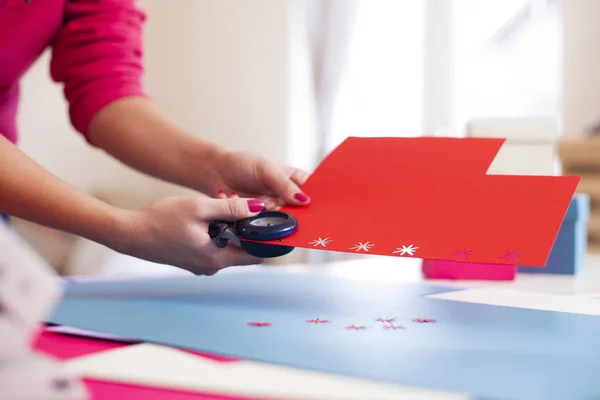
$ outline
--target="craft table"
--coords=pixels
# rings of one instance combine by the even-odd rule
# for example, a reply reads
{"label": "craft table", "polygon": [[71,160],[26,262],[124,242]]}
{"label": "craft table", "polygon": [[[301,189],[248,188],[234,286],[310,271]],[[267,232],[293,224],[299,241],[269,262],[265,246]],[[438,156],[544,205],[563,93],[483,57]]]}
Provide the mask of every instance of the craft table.
{"label": "craft table", "polygon": [[[587,281],[563,279],[552,286],[561,293],[536,291],[552,283],[542,276],[527,277],[511,286],[470,282],[421,282],[417,258],[505,265],[543,265],[576,189],[579,178],[496,175],[486,174],[504,139],[413,138],[349,138],[327,156],[302,187],[313,198],[309,207],[283,207],[299,224],[294,234],[266,242],[274,245],[350,253],[363,256],[354,263],[290,268],[233,268],[211,277],[187,277],[67,283],[63,297],[45,322],[136,340],[140,343],[106,349],[106,343],[42,334],[35,347],[66,358],[66,370],[97,382],[87,381],[95,398],[174,397],[175,392],[151,391],[151,387],[203,392],[209,398],[227,395],[240,398],[329,399],[462,399],[470,397],[559,400],[600,396],[600,382],[594,374],[600,367],[600,359],[592,355],[600,337],[600,301]],[[391,196],[377,195],[391,182],[400,182]],[[214,360],[213,354],[225,355],[236,360]],[[388,256],[374,260],[366,255]],[[78,348],[84,354],[70,354]]]}
{"label": "craft table", "polygon": [[[520,274],[515,282],[423,281],[420,275],[420,264],[418,260],[410,259],[401,260],[367,256],[354,261],[347,261],[323,265],[300,265],[284,268],[285,273],[294,274],[317,274],[325,276],[337,276],[364,281],[392,281],[400,283],[421,283],[425,285],[446,285],[451,287],[472,288],[441,294],[452,300],[512,307],[600,315],[600,309],[597,302],[600,297],[600,256],[588,256],[584,273],[579,276],[556,276],[540,274],[531,275]],[[85,381],[95,399],[104,400],[125,398],[134,400],[138,398],[155,400],[166,399],[252,399],[246,396],[238,397],[227,396],[220,393],[200,393],[157,389],[90,380]],[[66,360],[82,355],[100,352],[129,345],[122,343],[66,336],[45,332],[39,337],[36,347],[40,350]],[[476,398],[463,395],[437,393],[418,398],[447,399],[459,399]],[[246,267],[245,271],[255,269],[258,274],[274,267]],[[206,354],[198,353],[202,357],[206,357],[227,362],[227,358],[223,359]],[[340,392],[338,398],[343,399],[347,393]],[[230,379],[233,385],[236,379],[233,374]],[[290,387],[290,397],[294,392],[294,387]],[[238,273],[234,270],[222,273]]]}

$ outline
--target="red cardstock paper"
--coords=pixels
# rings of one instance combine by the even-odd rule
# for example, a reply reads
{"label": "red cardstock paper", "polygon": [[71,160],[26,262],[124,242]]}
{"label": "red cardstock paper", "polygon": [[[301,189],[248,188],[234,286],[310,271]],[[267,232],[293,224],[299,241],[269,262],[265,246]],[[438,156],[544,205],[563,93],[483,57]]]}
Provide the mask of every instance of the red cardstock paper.
{"label": "red cardstock paper", "polygon": [[480,263],[541,266],[545,264],[579,181],[579,177],[488,175],[487,171],[505,140],[470,138],[351,138],[347,139],[322,162],[302,188],[311,198],[311,204],[303,207],[285,207],[280,210],[294,215],[298,222],[298,231],[285,239],[269,242],[274,244],[334,251]]}

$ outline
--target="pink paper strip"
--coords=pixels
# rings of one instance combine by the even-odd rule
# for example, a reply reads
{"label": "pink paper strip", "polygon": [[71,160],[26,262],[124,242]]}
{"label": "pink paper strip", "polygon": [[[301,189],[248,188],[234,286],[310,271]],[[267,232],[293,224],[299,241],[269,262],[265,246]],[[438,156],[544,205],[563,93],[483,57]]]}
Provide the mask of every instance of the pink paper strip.
{"label": "pink paper strip", "polygon": [[422,269],[423,274],[426,279],[464,280],[478,280],[501,281],[509,281],[515,279],[517,269],[517,265],[491,264],[468,263],[440,260],[423,260]]}
{"label": "pink paper strip", "polygon": [[84,381],[90,392],[93,400],[183,400],[258,400],[257,398],[239,397],[224,396],[206,393],[178,391],[138,386],[125,385],[85,379]]}
{"label": "pink paper strip", "polygon": [[[113,340],[105,340],[93,339],[72,335],[65,335],[51,332],[45,329],[36,339],[34,346],[37,350],[46,352],[60,359],[66,359],[127,346],[132,343],[126,343]],[[225,362],[237,361],[236,359],[219,355],[194,351],[189,351],[190,353],[216,361]]]}
{"label": "pink paper strip", "polygon": [[[89,379],[83,380],[91,394],[92,400],[119,400],[123,399],[132,400],[259,400],[256,398],[224,396],[219,394],[179,391],[106,382]],[[110,340],[99,340],[55,333],[44,330],[39,334],[34,343],[35,350],[46,353],[59,359],[66,360],[77,357],[128,346],[131,344]],[[190,352],[199,356],[222,362],[234,362],[238,360],[205,353]]]}

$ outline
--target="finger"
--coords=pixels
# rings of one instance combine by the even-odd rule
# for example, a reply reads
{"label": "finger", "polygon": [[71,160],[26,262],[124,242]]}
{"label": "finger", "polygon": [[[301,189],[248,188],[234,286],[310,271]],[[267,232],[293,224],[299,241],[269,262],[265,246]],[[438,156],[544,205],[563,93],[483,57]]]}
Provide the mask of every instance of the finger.
{"label": "finger", "polygon": [[311,175],[307,172],[303,170],[299,169],[294,169],[291,175],[290,174],[290,179],[297,185],[300,187],[307,181],[310,176]]}
{"label": "finger", "polygon": [[198,276],[212,276],[219,272],[221,270],[219,269],[212,269],[205,267],[191,267],[187,268],[184,268],[187,270]]}
{"label": "finger", "polygon": [[260,264],[264,262],[264,259],[256,257],[251,255],[241,248],[233,244],[228,244],[225,248],[219,249],[215,252],[214,256],[218,264],[222,266],[220,269],[235,266],[244,266]]}
{"label": "finger", "polygon": [[285,203],[281,198],[272,196],[268,196],[263,198],[264,202],[265,200],[265,205],[266,209],[272,211],[276,211],[280,209],[281,207],[285,205]]}
{"label": "finger", "polygon": [[262,178],[266,185],[288,204],[295,205],[304,205],[310,203],[310,197],[301,191],[298,185],[290,178],[284,174],[283,170],[267,165],[262,171]]}
{"label": "finger", "polygon": [[265,201],[258,199],[251,199],[235,197],[223,199],[214,199],[208,206],[204,205],[201,216],[209,220],[216,220],[235,221],[256,215],[265,209]]}
{"label": "finger", "polygon": [[230,196],[230,198],[239,198],[239,196],[237,192],[232,192]]}
{"label": "finger", "polygon": [[227,198],[227,197],[226,193],[222,190],[219,190],[219,191],[216,196],[216,198],[223,199]]}

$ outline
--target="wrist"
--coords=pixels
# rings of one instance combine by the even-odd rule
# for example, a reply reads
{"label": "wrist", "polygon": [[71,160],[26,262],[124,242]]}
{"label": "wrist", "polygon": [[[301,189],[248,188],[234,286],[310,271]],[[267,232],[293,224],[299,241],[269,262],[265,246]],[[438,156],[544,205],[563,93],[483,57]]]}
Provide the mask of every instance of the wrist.
{"label": "wrist", "polygon": [[132,222],[134,212],[106,204],[103,204],[87,224],[83,224],[83,229],[79,234],[84,237],[118,251],[126,244],[130,242],[134,236],[134,231]]}
{"label": "wrist", "polygon": [[186,147],[184,151],[185,164],[191,170],[188,175],[195,177],[195,183],[193,188],[202,192],[210,196],[215,194],[218,191],[224,189],[224,180],[223,167],[226,163],[231,152],[225,148],[215,144],[200,139],[194,138],[195,142],[193,146]]}

